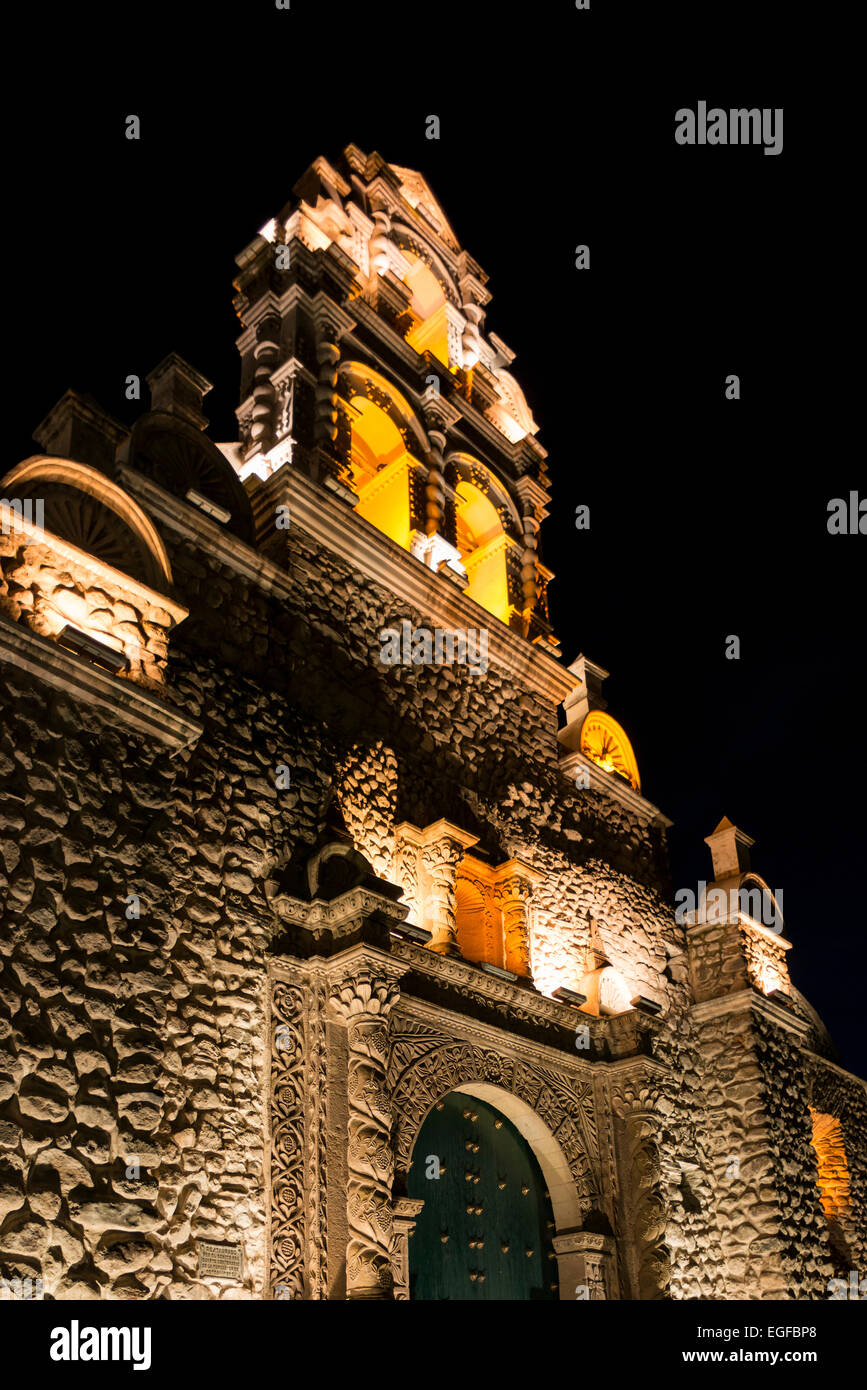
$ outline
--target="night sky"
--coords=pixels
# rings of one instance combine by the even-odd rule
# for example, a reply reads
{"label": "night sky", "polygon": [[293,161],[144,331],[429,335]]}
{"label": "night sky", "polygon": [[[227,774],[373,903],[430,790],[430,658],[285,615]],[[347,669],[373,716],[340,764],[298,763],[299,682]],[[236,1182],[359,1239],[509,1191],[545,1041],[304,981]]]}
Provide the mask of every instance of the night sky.
{"label": "night sky", "polygon": [[[335,158],[348,142],[425,174],[462,244],[490,275],[487,323],[517,354],[514,366],[548,449],[554,499],[542,535],[553,621],[568,663],[580,650],[612,672],[604,693],[635,746],[645,795],[675,821],[670,840],[675,889],[711,876],[705,838],[725,814],[756,839],[752,865],[783,898],[792,977],[824,1018],[848,1067],[867,1075],[864,923],[863,580],[867,538],[827,534],[827,502],[867,483],[839,421],[856,383],[838,340],[854,261],[848,204],[856,188],[835,178],[828,163],[841,117],[785,90],[775,48],[757,34],[747,6],[714,7],[717,24],[700,31],[688,13],[640,6],[630,20],[595,1],[587,14],[564,2],[530,9],[480,5],[430,15],[430,29],[413,26],[409,7],[294,3],[287,13],[264,1],[192,9],[186,22],[171,7],[33,10],[14,59],[33,96],[5,129],[8,466],[36,450],[29,433],[70,385],[128,424],[141,409],[123,399],[127,374],[145,375],[173,349],[216,384],[205,404],[215,440],[234,439],[238,383],[232,259],[290,196],[292,185],[317,155]],[[717,106],[784,107],[784,152],[775,158],[756,148],[681,148],[674,141],[674,111],[702,100]],[[134,112],[143,121],[140,143],[124,139],[124,118]],[[576,244],[590,244],[590,272],[574,270]],[[740,375],[741,401],[724,399],[727,374]],[[440,115],[442,139],[425,139],[425,117]],[[590,531],[575,530],[575,507],[590,505]],[[741,660],[725,660],[727,635],[741,637]]]}

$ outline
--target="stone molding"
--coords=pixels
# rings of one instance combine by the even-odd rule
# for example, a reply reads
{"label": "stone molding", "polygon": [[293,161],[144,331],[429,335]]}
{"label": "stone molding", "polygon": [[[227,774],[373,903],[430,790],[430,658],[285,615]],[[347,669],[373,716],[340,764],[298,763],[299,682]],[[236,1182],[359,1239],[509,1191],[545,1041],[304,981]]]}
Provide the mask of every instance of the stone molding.
{"label": "stone molding", "polygon": [[285,571],[202,513],[199,509],[167,492],[155,482],[129,467],[122,465],[117,468],[117,477],[129,492],[137,497],[150,514],[177,534],[194,542],[197,548],[242,576],[263,592],[285,598],[292,593],[292,583]]}
{"label": "stone molding", "polygon": [[699,1026],[708,1021],[739,1012],[755,1011],[793,1035],[802,1043],[808,1038],[811,1032],[811,1023],[784,1006],[770,999],[754,987],[733,994],[716,997],[691,1006],[690,1013]]}
{"label": "stone molding", "polygon": [[[346,507],[328,490],[297,471],[281,470],[275,477],[277,484],[271,498],[275,505],[283,498],[289,503],[294,524],[382,588],[390,590],[397,600],[420,611],[428,622],[447,630],[487,629],[489,661],[512,678],[555,705],[560,703],[573,685],[575,679],[539,647],[528,642],[463,593],[447,577],[436,574],[358,514],[348,516]],[[250,496],[255,508],[255,491]]]}
{"label": "stone molding", "polygon": [[630,814],[638,817],[644,822],[667,829],[675,823],[633,788],[618,774],[606,771],[579,750],[559,755],[559,771],[568,780],[574,782],[579,769],[587,772],[591,790],[599,791],[621,803]]}
{"label": "stone molding", "polygon": [[88,708],[95,707],[112,721],[145,738],[155,738],[176,753],[197,741],[204,727],[132,681],[113,676],[47,638],[0,617],[0,660],[19,667]]}

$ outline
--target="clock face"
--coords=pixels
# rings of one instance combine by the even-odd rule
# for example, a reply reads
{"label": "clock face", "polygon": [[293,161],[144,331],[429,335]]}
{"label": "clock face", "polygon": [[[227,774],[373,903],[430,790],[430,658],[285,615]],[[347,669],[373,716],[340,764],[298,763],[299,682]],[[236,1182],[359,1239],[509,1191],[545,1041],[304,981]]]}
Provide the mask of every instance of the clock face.
{"label": "clock face", "polygon": [[630,742],[621,726],[607,714],[599,711],[591,711],[584,720],[581,732],[581,751],[605,771],[615,773],[625,779],[636,791],[640,791],[640,780],[636,761]]}

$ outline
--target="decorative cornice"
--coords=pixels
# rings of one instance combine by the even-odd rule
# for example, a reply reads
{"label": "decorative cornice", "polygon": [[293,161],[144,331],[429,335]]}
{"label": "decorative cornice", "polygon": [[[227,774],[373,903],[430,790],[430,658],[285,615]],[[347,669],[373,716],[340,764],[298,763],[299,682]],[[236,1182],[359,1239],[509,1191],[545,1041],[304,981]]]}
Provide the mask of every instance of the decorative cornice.
{"label": "decorative cornice", "polygon": [[269,902],[281,920],[304,927],[314,940],[344,924],[351,928],[354,923],[376,912],[381,912],[399,922],[407,916],[408,906],[390,899],[368,888],[356,887],[329,901],[318,899],[308,903],[285,894],[276,894]]}
{"label": "decorative cornice", "polygon": [[803,1041],[811,1034],[812,1024],[782,1005],[778,1004],[752,987],[735,993],[703,1001],[691,1006],[690,1012],[698,1024],[739,1012],[756,1011],[773,1023],[783,1028]]}
{"label": "decorative cornice", "polygon": [[631,813],[650,823],[668,829],[674,822],[628,784],[625,780],[616,773],[604,770],[579,750],[560,755],[559,764],[560,772],[569,780],[574,781],[578,769],[586,770],[591,788],[619,802]]}
{"label": "decorative cornice", "polygon": [[561,702],[574,684],[574,678],[537,646],[528,642],[458,589],[451,580],[436,574],[367,521],[348,509],[327,490],[297,471],[283,468],[265,485],[257,482],[250,484],[253,503],[261,487],[266,485],[275,504],[280,496],[288,499],[294,524],[371,580],[416,609],[443,629],[488,629],[488,660],[555,705]]}
{"label": "decorative cornice", "polygon": [[22,626],[0,618],[0,659],[19,667],[88,707],[96,707],[114,721],[147,738],[155,738],[176,752],[193,743],[202,733],[203,725],[189,718],[132,681],[110,675],[49,639],[41,636]]}
{"label": "decorative cornice", "polygon": [[512,1018],[523,1012],[543,1024],[556,1026],[574,1034],[577,1026],[586,1024],[593,1033],[604,1033],[605,1022],[559,1001],[553,1000],[533,989],[488,974],[479,967],[458,957],[440,956],[428,948],[406,940],[392,942],[392,955],[403,961],[417,973],[446,987],[464,989],[482,1004],[506,1005]]}
{"label": "decorative cornice", "polygon": [[514,1031],[507,1032],[505,1045],[503,1030],[496,1026],[446,1008],[440,1004],[430,1004],[402,991],[400,1000],[395,1012],[398,1017],[424,1024],[437,1034],[445,1034],[459,1042],[476,1040],[485,1047],[501,1054],[507,1046],[508,1052],[532,1064],[537,1064],[553,1071],[559,1077],[590,1082],[598,1062],[577,1055],[572,1056],[552,1046]]}
{"label": "decorative cornice", "polygon": [[248,580],[264,593],[272,593],[282,599],[292,594],[292,584],[285,571],[206,516],[197,508],[168,492],[150,479],[122,464],[117,470],[117,476],[126,488],[145,504],[148,511],[177,534],[194,542],[198,549],[207,553]]}

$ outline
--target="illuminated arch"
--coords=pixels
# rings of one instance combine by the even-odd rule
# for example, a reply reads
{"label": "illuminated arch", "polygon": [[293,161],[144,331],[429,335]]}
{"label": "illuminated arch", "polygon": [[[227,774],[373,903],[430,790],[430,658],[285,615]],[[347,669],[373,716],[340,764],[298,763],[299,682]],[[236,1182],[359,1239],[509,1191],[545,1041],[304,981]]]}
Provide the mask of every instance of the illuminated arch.
{"label": "illuminated arch", "polygon": [[385,376],[366,364],[356,361],[344,361],[338,367],[338,389],[345,400],[349,400],[354,394],[369,398],[386,413],[400,431],[412,435],[422,455],[431,448],[427,436],[412,407],[399,390]]}
{"label": "illuminated arch", "polygon": [[352,486],[359,499],[356,509],[358,514],[405,549],[409,550],[412,537],[412,473],[423,466],[410,450],[415,449],[423,456],[428,447],[424,433],[410,406],[398,391],[378,373],[358,363],[344,363],[339,371],[339,388],[349,426],[349,448]]}
{"label": "illuminated arch", "polygon": [[773,911],[768,915],[764,910],[764,902],[760,903],[759,913],[750,912],[746,914],[763,924],[768,925],[766,918],[769,916],[774,923],[779,923],[778,929],[781,934],[784,926],[783,914],[774,894],[764,879],[753,870],[749,870],[741,876],[738,885],[738,897],[739,905],[743,900],[741,896],[742,889],[746,896],[746,900],[752,905],[751,901],[753,893],[758,892],[762,900],[766,898],[770,901]]}
{"label": "illuminated arch", "polygon": [[414,322],[406,337],[407,342],[419,353],[429,350],[445,367],[449,366],[448,323],[446,311],[447,297],[442,285],[427,261],[410,252],[404,251],[404,256],[409,262],[409,268],[403,281],[412,292],[410,307]]}
{"label": "illuminated arch", "polygon": [[40,455],[29,458],[15,466],[3,479],[2,486],[6,494],[30,495],[43,501],[45,529],[117,570],[159,591],[172,586],[172,572],[165,546],[149,517],[130,496],[101,472],[87,465],[57,457]]}
{"label": "illuminated arch", "polygon": [[615,773],[628,781],[635,791],[640,792],[641,786],[637,764],[631,744],[622,726],[609,715],[599,710],[592,710],[586,717],[581,727],[580,748],[583,753],[604,770]]}
{"label": "illuminated arch", "polygon": [[446,477],[454,493],[455,523],[455,542],[470,581],[465,592],[495,616],[508,624],[513,608],[509,594],[507,553],[521,535],[521,523],[516,509],[507,491],[487,468],[470,455],[459,453],[448,456]]}
{"label": "illuminated arch", "polygon": [[439,254],[419,232],[400,222],[392,224],[391,237],[407,259],[411,257],[424,262],[438,282],[446,299],[456,307],[460,307],[462,301],[455,281]]}

